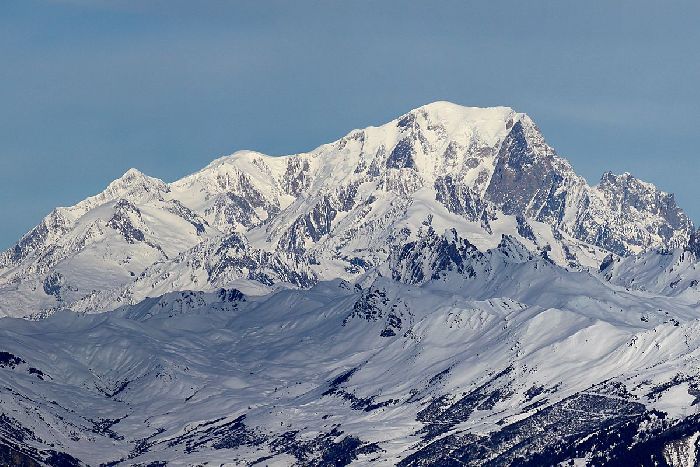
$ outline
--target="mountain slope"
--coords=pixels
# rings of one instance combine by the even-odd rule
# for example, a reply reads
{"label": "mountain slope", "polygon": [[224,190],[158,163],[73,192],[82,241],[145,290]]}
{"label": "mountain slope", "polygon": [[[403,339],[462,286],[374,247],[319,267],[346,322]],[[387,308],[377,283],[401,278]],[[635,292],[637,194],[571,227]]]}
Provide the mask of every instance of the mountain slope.
{"label": "mountain slope", "polygon": [[0,258],[0,348],[0,463],[61,466],[115,465],[476,465],[628,465],[693,466],[699,455],[700,341],[699,235],[672,196],[630,175],[604,174],[599,184],[591,187],[546,142],[531,118],[506,107],[479,109],[438,102],[414,110],[384,125],[358,130],[307,153],[276,157],[245,150],[216,160],[198,172],[169,184],[132,169],[97,195],[68,208],[57,208]]}
{"label": "mountain slope", "polygon": [[[677,455],[686,460],[696,452],[692,441],[698,380],[697,306],[671,297],[638,294],[604,283],[588,273],[567,271],[542,258],[532,258],[522,246],[506,238],[498,249],[460,254],[461,261],[440,261],[428,270],[437,276],[420,284],[380,277],[364,288],[341,281],[322,282],[308,290],[286,290],[260,297],[249,297],[232,288],[211,293],[177,292],[103,314],[82,315],[63,312],[37,322],[3,319],[0,329],[5,364],[0,369],[0,380],[8,390],[0,393],[4,416],[0,421],[4,444],[42,461],[59,452],[91,465],[102,463],[191,465],[201,463],[300,465],[444,465],[454,458],[469,465],[510,465],[517,459],[527,465],[550,465],[576,458],[602,465],[619,465],[633,449],[645,462]],[[465,244],[448,234],[445,240]]]}
{"label": "mountain slope", "polygon": [[[115,295],[132,303],[154,294],[187,289],[210,290],[236,280],[254,281],[249,290],[280,282],[304,288],[318,280],[341,278],[356,282],[388,259],[390,251],[403,242],[421,237],[428,226],[438,231],[453,227],[482,250],[497,246],[503,233],[518,237],[531,250],[569,268],[596,268],[609,252],[619,256],[686,247],[692,232],[692,224],[671,196],[627,174],[620,176],[605,174],[598,186],[590,187],[546,142],[530,117],[506,107],[478,109],[438,101],[412,111],[384,125],[353,131],[339,140],[302,154],[275,158],[247,150],[216,160],[200,171],[168,185],[132,169],[101,193],[70,208],[58,208],[0,257],[0,314],[17,316],[43,314],[66,308],[101,310],[118,305]],[[229,251],[222,257],[220,248],[234,232],[255,251]]]}

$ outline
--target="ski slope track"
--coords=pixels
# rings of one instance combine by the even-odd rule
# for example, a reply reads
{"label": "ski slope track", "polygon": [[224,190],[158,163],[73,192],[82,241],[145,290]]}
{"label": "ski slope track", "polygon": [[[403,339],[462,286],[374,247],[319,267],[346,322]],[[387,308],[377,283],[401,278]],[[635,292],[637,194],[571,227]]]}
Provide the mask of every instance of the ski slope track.
{"label": "ski slope track", "polygon": [[546,141],[530,117],[506,107],[474,108],[436,101],[380,126],[361,129],[306,153],[278,157],[245,150],[217,159],[198,172],[169,184],[131,169],[101,192],[73,206],[57,208],[0,257],[0,465],[41,466],[288,465],[311,466],[378,465],[421,466],[700,465],[700,234],[671,195],[629,174],[604,174],[597,185],[589,185]]}

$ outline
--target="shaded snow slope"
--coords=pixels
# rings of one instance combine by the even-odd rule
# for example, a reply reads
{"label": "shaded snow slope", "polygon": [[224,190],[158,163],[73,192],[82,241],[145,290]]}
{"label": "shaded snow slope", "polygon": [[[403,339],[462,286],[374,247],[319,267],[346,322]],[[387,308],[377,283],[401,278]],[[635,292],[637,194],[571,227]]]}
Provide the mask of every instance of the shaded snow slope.
{"label": "shaded snow slope", "polygon": [[[59,313],[36,322],[6,318],[0,320],[1,443],[31,458],[55,462],[56,452],[89,464],[129,465],[168,461],[168,465],[222,464],[231,465],[453,465],[510,465],[516,460],[536,465],[552,465],[572,459],[585,459],[598,465],[623,465],[633,451],[642,460],[695,456],[694,428],[697,424],[699,328],[697,304],[675,297],[631,291],[606,283],[585,272],[570,272],[543,258],[533,256],[519,243],[504,237],[496,249],[480,252],[449,232],[434,239],[448,246],[427,250],[408,244],[393,260],[397,277],[378,277],[363,287],[344,281],[322,282],[307,290],[283,290],[263,296],[248,296],[233,288],[210,292],[175,292],[102,314]],[[430,279],[404,273],[419,270]]]}

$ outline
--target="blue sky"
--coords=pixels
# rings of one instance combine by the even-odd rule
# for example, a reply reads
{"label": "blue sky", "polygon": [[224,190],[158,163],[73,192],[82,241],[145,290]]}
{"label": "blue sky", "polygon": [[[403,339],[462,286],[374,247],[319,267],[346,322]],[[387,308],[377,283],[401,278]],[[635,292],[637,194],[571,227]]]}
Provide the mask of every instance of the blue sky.
{"label": "blue sky", "polygon": [[97,192],[132,166],[169,182],[202,167],[215,157],[245,148],[276,155],[304,151],[333,140],[355,128],[381,123],[424,103],[443,99],[474,106],[507,105],[533,116],[550,143],[592,184],[607,170],[632,173],[676,194],[679,203],[696,221],[700,220],[698,171],[700,84],[700,1],[445,1],[425,2],[363,1],[307,1],[51,0],[5,0],[0,15],[0,247],[8,247],[55,206],[72,204]]}

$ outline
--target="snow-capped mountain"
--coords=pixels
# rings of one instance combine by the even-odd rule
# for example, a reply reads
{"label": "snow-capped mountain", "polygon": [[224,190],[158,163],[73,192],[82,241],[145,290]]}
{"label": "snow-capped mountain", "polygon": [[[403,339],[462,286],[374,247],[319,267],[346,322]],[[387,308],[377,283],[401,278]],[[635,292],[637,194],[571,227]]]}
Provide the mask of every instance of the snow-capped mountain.
{"label": "snow-capped mountain", "polygon": [[628,174],[606,174],[592,187],[548,145],[530,117],[506,107],[478,109],[437,101],[382,125],[359,130],[307,153],[276,157],[245,150],[216,160],[198,172],[168,184],[132,169],[101,193],[68,208],[57,208],[0,258],[0,323],[0,464],[35,465],[402,465],[698,465],[700,430],[696,406],[700,392],[700,236],[672,196]]}
{"label": "snow-capped mountain", "polygon": [[531,118],[506,107],[479,109],[438,102],[416,109],[385,125],[353,131],[339,140],[302,154],[274,158],[246,150],[216,160],[200,171],[168,185],[132,169],[101,193],[69,208],[58,208],[0,257],[0,315],[33,315],[64,308],[97,311],[175,290],[209,290],[241,280],[255,282],[244,287],[266,291],[274,285],[307,287],[318,281],[340,278],[355,281],[375,271],[399,245],[422,237],[430,229],[439,232],[453,228],[482,250],[497,246],[503,233],[517,237],[531,250],[569,268],[596,268],[609,252],[622,257],[643,252],[687,247],[694,227],[670,195],[629,175],[605,174],[598,185],[591,187],[548,145]]}

